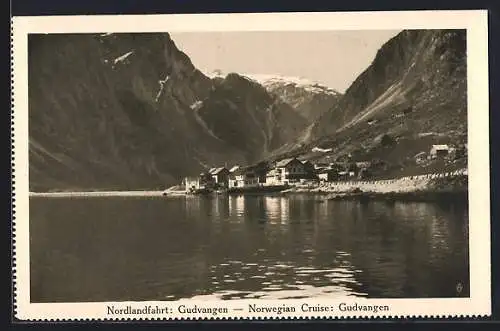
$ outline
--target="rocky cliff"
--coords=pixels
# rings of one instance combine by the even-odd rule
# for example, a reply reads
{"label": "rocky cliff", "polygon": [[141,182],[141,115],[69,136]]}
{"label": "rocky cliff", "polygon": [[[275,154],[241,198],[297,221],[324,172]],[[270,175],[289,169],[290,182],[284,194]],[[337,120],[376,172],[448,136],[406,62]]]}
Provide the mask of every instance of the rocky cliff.
{"label": "rocky cliff", "polygon": [[250,163],[261,158],[274,148],[292,139],[296,131],[304,127],[305,121],[294,113],[289,106],[277,101],[262,88],[235,75],[223,80],[214,81],[202,74],[191,62],[188,56],[179,50],[168,34],[164,33],[149,34],[109,34],[91,35],[85,34],[29,35],[29,120],[30,190],[128,189],[161,188],[179,181],[182,176],[197,173],[205,168],[226,163]]}

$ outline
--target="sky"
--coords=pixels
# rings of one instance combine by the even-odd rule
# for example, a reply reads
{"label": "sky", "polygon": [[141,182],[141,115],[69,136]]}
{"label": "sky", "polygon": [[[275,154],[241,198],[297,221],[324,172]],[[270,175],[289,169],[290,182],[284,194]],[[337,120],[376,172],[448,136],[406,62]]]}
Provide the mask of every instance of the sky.
{"label": "sky", "polygon": [[188,55],[196,67],[204,73],[209,73],[220,69],[223,73],[234,72],[245,74],[263,74],[299,77],[322,83],[342,93],[346,90],[357,77],[361,73],[371,64],[379,48],[386,42],[401,31],[389,30],[368,30],[364,31],[281,31],[249,32],[180,32],[170,34],[178,48]]}

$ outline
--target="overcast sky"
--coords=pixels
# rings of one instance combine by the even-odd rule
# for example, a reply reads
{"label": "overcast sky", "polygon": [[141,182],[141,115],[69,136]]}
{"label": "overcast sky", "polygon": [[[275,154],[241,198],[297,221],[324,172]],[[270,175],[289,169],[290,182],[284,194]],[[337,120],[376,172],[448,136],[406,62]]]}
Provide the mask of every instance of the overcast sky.
{"label": "overcast sky", "polygon": [[178,47],[190,57],[194,65],[203,72],[208,73],[218,69],[224,72],[234,72],[252,74],[271,74],[302,77],[325,84],[341,92],[345,91],[361,72],[369,66],[381,46],[400,31],[389,30],[377,31],[311,31],[297,32],[293,31],[265,32],[199,32],[171,33],[172,38]]}

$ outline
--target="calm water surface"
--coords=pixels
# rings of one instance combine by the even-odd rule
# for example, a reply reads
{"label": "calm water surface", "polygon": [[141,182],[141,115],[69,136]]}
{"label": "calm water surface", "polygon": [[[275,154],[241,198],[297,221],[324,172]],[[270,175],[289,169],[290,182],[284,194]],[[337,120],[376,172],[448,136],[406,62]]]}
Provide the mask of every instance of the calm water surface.
{"label": "calm water surface", "polygon": [[[259,196],[231,197],[119,198],[30,198],[31,302],[40,302],[151,300],[174,300],[193,297],[204,299],[264,298],[268,299],[352,296],[375,297],[452,297],[469,295],[468,242],[467,209],[462,205],[446,204],[331,201],[320,202],[318,197],[297,195],[286,197]],[[456,292],[459,282],[464,290]]]}

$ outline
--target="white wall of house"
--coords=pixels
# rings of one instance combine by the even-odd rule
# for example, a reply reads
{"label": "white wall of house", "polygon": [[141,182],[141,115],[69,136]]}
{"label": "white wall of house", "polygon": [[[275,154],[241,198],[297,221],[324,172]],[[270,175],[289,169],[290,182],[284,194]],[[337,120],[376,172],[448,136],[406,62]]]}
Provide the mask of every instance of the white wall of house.
{"label": "white wall of house", "polygon": [[266,176],[266,185],[282,185],[283,183],[281,180],[281,176],[275,173]]}
{"label": "white wall of house", "polygon": [[239,174],[234,177],[229,179],[229,187],[232,188],[251,187],[255,187],[259,185],[258,178],[259,177],[254,177],[245,175],[243,174]]}
{"label": "white wall of house", "polygon": [[320,181],[328,181],[328,173],[321,173],[317,175],[319,176],[318,177]]}
{"label": "white wall of house", "polygon": [[185,189],[187,192],[191,190],[191,189],[195,189],[196,190],[201,188],[200,181],[197,179],[187,179],[186,177],[185,182]]}

